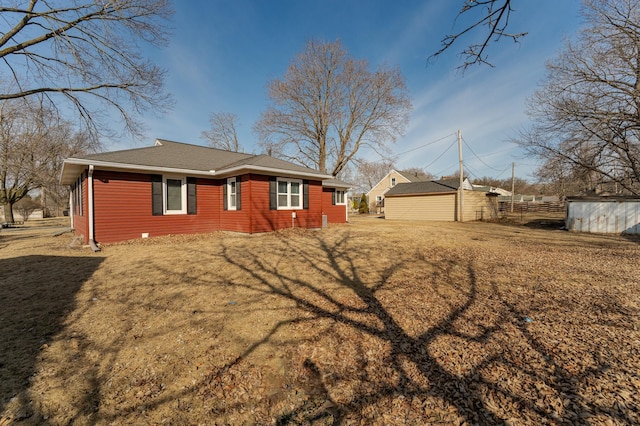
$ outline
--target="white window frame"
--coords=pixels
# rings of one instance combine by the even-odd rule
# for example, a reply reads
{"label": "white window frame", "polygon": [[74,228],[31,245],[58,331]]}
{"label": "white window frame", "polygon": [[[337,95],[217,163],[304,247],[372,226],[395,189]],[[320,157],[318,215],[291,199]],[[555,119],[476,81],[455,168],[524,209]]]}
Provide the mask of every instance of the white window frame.
{"label": "white window frame", "polygon": [[[186,176],[168,175],[163,175],[163,208],[164,214],[168,215],[175,214],[187,214],[187,187]],[[181,209],[177,210],[169,210],[167,205],[168,199],[167,180],[181,180]]]}
{"label": "white window frame", "polygon": [[391,177],[390,180],[391,181],[391,185],[392,187],[396,185],[396,179],[395,177]]}
{"label": "white window frame", "polygon": [[[237,182],[236,177],[227,178],[226,184],[227,186],[227,210],[233,210],[233,211],[237,210]],[[233,195],[234,204],[233,205],[231,201]],[[233,194],[231,189],[234,189]]]}
{"label": "white window frame", "polygon": [[[303,208],[304,191],[303,182],[301,179],[281,178],[277,178],[276,183],[276,190],[277,210],[302,210]],[[299,204],[294,206],[291,202],[291,184],[296,182],[299,186]],[[280,196],[286,194],[280,192],[280,182],[287,182],[287,203],[284,207],[280,203]]]}
{"label": "white window frame", "polygon": [[[342,190],[337,190],[336,188],[335,193],[336,201],[336,205],[346,205],[346,191]],[[341,197],[342,201],[339,201]]]}

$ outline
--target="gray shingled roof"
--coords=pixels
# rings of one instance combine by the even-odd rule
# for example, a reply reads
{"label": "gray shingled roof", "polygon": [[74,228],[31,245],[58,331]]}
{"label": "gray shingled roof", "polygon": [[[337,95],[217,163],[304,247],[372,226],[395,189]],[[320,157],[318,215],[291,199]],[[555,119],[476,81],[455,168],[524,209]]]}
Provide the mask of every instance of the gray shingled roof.
{"label": "gray shingled roof", "polygon": [[405,183],[400,183],[396,185],[387,192],[385,193],[385,197],[397,195],[420,194],[434,193],[453,192],[457,191],[459,186],[459,179],[455,178],[453,179],[447,179],[435,181],[424,181]]}
{"label": "gray shingled roof", "polygon": [[223,166],[218,169],[218,171],[223,172],[228,169],[245,166],[253,166],[291,171],[295,171],[307,173],[311,173],[314,172],[319,173],[317,170],[313,169],[276,158],[265,155],[252,155],[247,158],[241,159],[240,160]]}
{"label": "gray shingled roof", "polygon": [[221,175],[227,170],[231,173],[242,169],[274,172],[281,171],[285,174],[304,176],[316,176],[322,180],[330,176],[316,170],[286,161],[264,155],[256,155],[239,153],[202,146],[158,139],[154,146],[116,151],[73,157],[65,161],[60,181],[64,184],[68,184],[72,182],[86,165],[94,163],[98,165],[103,162],[102,167],[137,169],[141,170],[161,168],[200,172]]}
{"label": "gray shingled roof", "polygon": [[98,161],[156,167],[166,167],[204,171],[215,170],[234,162],[253,157],[253,155],[233,152],[201,146],[163,140],[158,140],[156,145],[148,147],[108,152],[77,157],[74,158]]}

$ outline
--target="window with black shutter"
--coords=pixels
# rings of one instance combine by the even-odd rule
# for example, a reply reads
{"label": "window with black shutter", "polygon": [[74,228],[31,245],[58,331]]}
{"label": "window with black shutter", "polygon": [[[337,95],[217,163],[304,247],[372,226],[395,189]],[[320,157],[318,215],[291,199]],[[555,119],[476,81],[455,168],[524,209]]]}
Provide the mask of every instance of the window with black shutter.
{"label": "window with black shutter", "polygon": [[152,191],[152,215],[163,215],[163,184],[162,175],[151,175]]}

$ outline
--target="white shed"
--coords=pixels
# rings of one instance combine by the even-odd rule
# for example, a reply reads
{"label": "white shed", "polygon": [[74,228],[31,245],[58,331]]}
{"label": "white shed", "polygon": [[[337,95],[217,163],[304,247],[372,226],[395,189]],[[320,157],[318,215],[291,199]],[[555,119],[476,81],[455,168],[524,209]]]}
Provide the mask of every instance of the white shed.
{"label": "white shed", "polygon": [[640,234],[640,197],[618,196],[608,196],[604,197],[569,197],[566,201],[566,228],[570,231],[596,233],[613,233]]}

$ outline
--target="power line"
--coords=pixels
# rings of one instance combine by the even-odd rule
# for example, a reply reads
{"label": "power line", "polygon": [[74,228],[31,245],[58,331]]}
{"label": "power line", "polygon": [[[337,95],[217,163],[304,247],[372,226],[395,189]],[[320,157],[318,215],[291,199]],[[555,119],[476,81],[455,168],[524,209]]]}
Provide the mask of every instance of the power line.
{"label": "power line", "polygon": [[471,152],[475,157],[477,159],[488,168],[494,171],[498,172],[503,173],[506,169],[502,171],[492,167],[493,166],[490,166],[481,159],[472,149],[463,137],[462,139],[465,145]]}
{"label": "power line", "polygon": [[426,169],[427,169],[437,161],[449,151],[457,142],[455,139],[445,150],[444,152],[443,152],[436,158],[430,163],[423,168]]}
{"label": "power line", "polygon": [[409,150],[407,151],[396,154],[396,156],[400,156],[417,150],[434,144],[443,140],[451,136],[455,136],[455,133],[452,133],[433,141],[429,142],[425,144]]}

